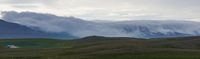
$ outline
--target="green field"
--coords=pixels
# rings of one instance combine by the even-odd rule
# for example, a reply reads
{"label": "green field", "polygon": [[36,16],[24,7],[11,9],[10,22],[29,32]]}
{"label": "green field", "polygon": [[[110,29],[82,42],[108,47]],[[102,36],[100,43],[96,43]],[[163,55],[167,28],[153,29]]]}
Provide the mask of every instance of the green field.
{"label": "green field", "polygon": [[77,41],[75,40],[64,40],[52,39],[38,38],[34,38],[30,39],[0,39],[0,47],[3,47],[7,45],[14,45],[19,46],[23,48],[41,48],[56,47],[71,47],[72,45],[73,44]]}
{"label": "green field", "polygon": [[[181,37],[177,38],[157,39],[148,39],[128,38],[119,37],[113,38],[115,37],[108,37],[92,36],[90,37],[86,37],[81,39],[69,40],[48,39],[41,38],[29,39],[0,39],[0,59],[50,59],[200,59],[200,37]],[[14,45],[19,46],[22,48],[13,49],[7,48],[3,48],[7,45]]]}

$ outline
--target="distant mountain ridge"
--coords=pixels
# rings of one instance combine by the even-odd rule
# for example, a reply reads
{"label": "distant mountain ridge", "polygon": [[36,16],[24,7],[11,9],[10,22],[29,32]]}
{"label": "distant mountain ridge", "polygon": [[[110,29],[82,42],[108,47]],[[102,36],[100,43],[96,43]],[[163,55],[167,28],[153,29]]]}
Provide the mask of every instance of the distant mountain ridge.
{"label": "distant mountain ridge", "polygon": [[3,20],[0,20],[0,39],[9,38],[48,38],[63,39],[71,39],[75,38],[75,37],[66,33],[49,33],[37,30],[30,29],[30,28],[25,26],[14,23],[7,22]]}
{"label": "distant mountain ridge", "polygon": [[199,36],[200,34],[200,27],[197,26],[200,25],[200,23],[199,22],[185,21],[173,21],[175,22],[171,21],[152,21],[142,20],[138,21],[134,21],[124,22],[115,23],[109,26],[119,31],[121,31],[128,34],[134,34],[132,35],[138,38],[162,38],[173,37],[190,36]]}
{"label": "distant mountain ridge", "polygon": [[[102,22],[96,21],[89,21],[78,18],[72,17],[67,17],[57,16],[52,14],[48,14],[31,12],[16,12],[13,11],[9,12],[3,12],[2,15],[3,13],[2,19],[5,21],[1,21],[1,29],[0,31],[5,34],[1,34],[1,37],[25,37],[23,36],[27,37],[48,38],[67,38],[67,39],[75,36],[75,38],[77,37],[81,38],[94,35],[98,36],[113,37],[126,37],[145,38],[163,38],[172,37],[191,36],[199,36],[200,34],[200,26],[200,22],[189,21],[177,20],[140,20],[120,21],[104,21],[106,22],[100,21]],[[25,35],[23,34],[27,33],[30,35]],[[5,27],[5,22],[8,25],[6,26]],[[15,31],[13,28],[15,28],[16,27]],[[12,34],[13,35],[8,35],[8,34]],[[16,35],[19,34],[19,36]]]}
{"label": "distant mountain ridge", "polygon": [[[115,22],[101,23],[95,24],[95,22],[92,24],[96,25],[100,25],[101,28],[105,27],[105,29],[106,31],[108,27],[110,31],[111,30],[119,31],[120,33],[115,35],[123,34],[127,34],[133,37],[140,38],[162,38],[175,37],[192,36],[198,36],[200,35],[198,30],[199,28],[195,25],[199,24],[195,22],[191,24],[185,23],[180,23],[166,24],[168,23],[160,24],[155,24],[150,21],[149,23],[145,24],[146,23],[141,24],[137,24],[137,22],[140,23],[138,22],[143,23],[140,21],[132,21],[128,22],[123,22],[119,23]],[[24,26],[26,25],[22,25],[15,23],[7,22],[3,20],[0,20],[0,38],[46,38],[63,39],[71,39],[82,38],[78,36],[73,36],[73,33],[60,33],[46,32],[38,29],[33,29],[30,27]],[[96,32],[98,32],[97,30]],[[105,32],[104,34],[106,34]],[[119,35],[118,37],[120,37]],[[105,25],[102,25],[103,24]]]}

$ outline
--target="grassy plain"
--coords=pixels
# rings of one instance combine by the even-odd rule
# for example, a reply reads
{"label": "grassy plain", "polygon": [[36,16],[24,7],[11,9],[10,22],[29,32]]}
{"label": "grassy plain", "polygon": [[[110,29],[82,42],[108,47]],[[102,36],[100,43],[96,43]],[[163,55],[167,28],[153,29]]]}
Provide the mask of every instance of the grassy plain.
{"label": "grassy plain", "polygon": [[[31,39],[0,39],[0,59],[12,59],[10,58],[17,59],[200,59],[200,37],[180,37],[176,38],[156,39],[147,39],[129,38],[119,37],[113,38],[115,37],[110,37],[90,36],[92,37],[81,38],[83,39],[68,40],[48,39],[39,38]],[[4,48],[7,45],[16,45],[22,47],[16,49]]]}

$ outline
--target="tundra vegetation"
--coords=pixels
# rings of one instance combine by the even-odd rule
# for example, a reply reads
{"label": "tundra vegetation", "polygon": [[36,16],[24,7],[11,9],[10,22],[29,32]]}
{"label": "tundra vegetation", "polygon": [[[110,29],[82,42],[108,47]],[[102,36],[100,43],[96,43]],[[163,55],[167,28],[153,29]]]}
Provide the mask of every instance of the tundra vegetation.
{"label": "tundra vegetation", "polygon": [[[179,37],[173,38],[153,39],[143,39],[135,38],[115,37],[109,37],[93,36],[89,36],[91,37],[87,37],[80,39],[68,40],[50,39],[40,38],[14,39],[0,39],[0,59],[50,59],[199,59],[200,57],[200,37],[196,36],[197,37]],[[6,45],[14,45],[22,47],[20,48],[13,49],[7,48],[5,48]]]}

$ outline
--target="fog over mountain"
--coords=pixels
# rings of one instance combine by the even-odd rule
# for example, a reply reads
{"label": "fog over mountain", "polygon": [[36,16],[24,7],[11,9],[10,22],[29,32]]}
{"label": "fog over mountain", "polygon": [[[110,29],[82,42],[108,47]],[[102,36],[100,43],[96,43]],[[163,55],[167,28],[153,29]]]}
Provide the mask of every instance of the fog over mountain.
{"label": "fog over mountain", "polygon": [[68,33],[74,36],[80,37],[84,37],[94,35],[102,36],[115,37],[128,37],[147,38],[153,38],[168,37],[187,36],[195,36],[200,35],[200,27],[197,25],[200,25],[200,23],[198,22],[187,21],[169,20],[140,20],[124,21],[106,22],[100,22],[88,21],[81,19],[73,17],[63,17],[50,14],[39,13],[29,12],[20,12],[22,13],[11,11],[7,11],[9,12],[2,12],[2,17],[4,21],[20,24],[28,27],[34,30],[39,30],[44,32],[55,33]]}
{"label": "fog over mountain", "polygon": [[16,38],[47,38],[62,39],[70,39],[79,38],[74,36],[73,36],[67,33],[58,33],[46,32],[38,30],[36,30],[29,28],[29,27],[14,23],[7,22],[0,19],[0,39]]}

